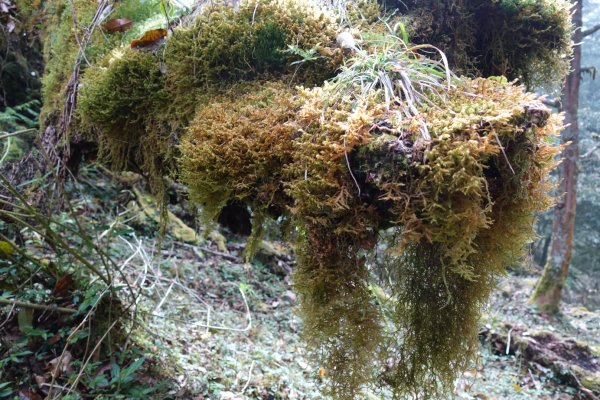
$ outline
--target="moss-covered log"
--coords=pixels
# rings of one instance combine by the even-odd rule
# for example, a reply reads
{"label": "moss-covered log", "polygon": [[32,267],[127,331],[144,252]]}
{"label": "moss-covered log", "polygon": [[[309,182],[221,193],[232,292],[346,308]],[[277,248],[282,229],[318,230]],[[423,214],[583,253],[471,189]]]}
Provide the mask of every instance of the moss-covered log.
{"label": "moss-covered log", "polygon": [[[294,274],[294,286],[300,298],[306,340],[330,379],[329,392],[339,399],[357,399],[366,384],[390,388],[398,397],[408,394],[430,398],[452,392],[454,380],[475,356],[478,317],[498,275],[523,255],[523,245],[532,238],[534,213],[551,205],[549,175],[557,150],[551,143],[560,127],[560,118],[551,116],[536,97],[502,76],[475,79],[459,78],[451,72],[440,49],[410,43],[430,41],[451,55],[455,68],[484,76],[504,74],[530,84],[561,74],[570,43],[568,9],[564,0],[408,2],[398,15],[380,14],[374,1],[355,1],[339,14],[316,1],[246,0],[236,9],[222,2],[205,7],[196,20],[178,26],[154,51],[101,47],[81,79],[77,126],[99,142],[118,168],[136,166],[152,178],[158,190],[164,174],[169,173],[190,187],[190,196],[204,207],[206,219],[215,219],[228,204],[252,212],[253,226],[248,255],[255,249],[267,219],[283,217],[293,223],[290,236],[297,246],[299,265]],[[58,63],[49,65],[48,80],[57,76]],[[500,26],[478,23],[493,14]],[[386,295],[374,295],[373,287],[382,287]],[[538,67],[542,64],[552,65],[551,73]]]}
{"label": "moss-covered log", "polygon": [[486,329],[480,332],[480,337],[486,342],[490,344],[494,352],[501,355],[517,355],[523,358],[526,362],[543,366],[550,369],[560,381],[579,390],[583,398],[595,399],[600,393],[600,358],[597,351],[591,348],[586,344],[570,338],[564,339],[548,331],[541,331],[527,332],[523,327],[506,325],[499,329],[490,330]]}

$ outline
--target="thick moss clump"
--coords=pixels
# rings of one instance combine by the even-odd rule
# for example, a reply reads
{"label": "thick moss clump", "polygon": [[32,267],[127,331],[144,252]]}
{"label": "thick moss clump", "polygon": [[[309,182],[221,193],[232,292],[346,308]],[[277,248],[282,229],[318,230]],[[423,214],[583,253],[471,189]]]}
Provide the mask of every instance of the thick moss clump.
{"label": "thick moss clump", "polygon": [[312,1],[274,0],[248,0],[240,2],[238,10],[223,2],[206,6],[201,15],[188,27],[176,30],[166,46],[165,57],[168,89],[174,105],[174,112],[188,119],[193,113],[199,93],[239,81],[287,75],[296,83],[311,84],[320,84],[326,79],[332,76],[341,62],[342,54],[335,44],[338,27],[331,15]]}
{"label": "thick moss clump", "polygon": [[[159,68],[159,58],[151,53],[124,49],[115,51],[107,56],[104,60],[86,71],[85,77],[82,81],[79,102],[79,109],[85,121],[93,124],[107,133],[116,136],[126,134],[130,136],[144,131],[145,121],[166,105],[166,97],[163,85],[163,76]],[[130,141],[125,137],[121,137],[123,143]]]}
{"label": "thick moss clump", "polygon": [[235,201],[250,205],[254,213],[254,238],[259,239],[262,220],[267,215],[276,217],[282,214],[289,201],[283,190],[283,167],[291,162],[295,129],[293,122],[296,107],[293,101],[294,90],[279,82],[263,83],[255,82],[241,84],[231,87],[229,91],[211,99],[210,103],[199,109],[187,133],[182,137],[180,167],[182,180],[189,186],[192,199],[202,205],[205,220],[215,219],[227,204]]}
{"label": "thick moss clump", "polygon": [[[298,2],[289,0],[249,1],[241,2],[238,8],[219,2],[206,6],[194,21],[177,29],[166,39],[166,44],[154,53],[118,48],[85,72],[79,102],[79,113],[88,130],[97,132],[97,140],[110,156],[114,168],[135,167],[147,173],[160,188],[158,183],[174,164],[177,139],[187,128],[198,108],[208,124],[221,112],[210,103],[215,98],[225,99],[244,90],[238,82],[262,79],[286,79],[290,87],[295,82],[316,84],[331,76],[341,61],[342,53],[335,45],[337,26],[329,13],[313,2]],[[213,187],[209,202],[201,199],[208,209],[220,210],[222,201],[214,202],[221,187]],[[234,138],[237,131],[232,131],[230,137]]]}
{"label": "thick moss clump", "polygon": [[[288,193],[294,200],[293,213],[307,232],[299,243],[301,258],[293,281],[302,301],[300,310],[306,322],[306,337],[330,369],[335,397],[350,399],[357,395],[357,384],[378,375],[382,384],[389,385],[398,395],[416,393],[429,397],[451,392],[454,380],[475,356],[478,317],[499,273],[523,254],[523,244],[532,239],[533,213],[550,205],[548,176],[556,151],[547,141],[560,129],[555,118],[551,118],[548,110],[522,89],[496,80],[476,80],[452,91],[444,103],[422,110],[421,118],[427,122],[431,140],[423,140],[419,119],[400,122],[382,107],[378,92],[365,104],[342,103],[322,114],[328,89],[302,92],[304,105],[297,117],[303,135],[295,141],[294,162],[290,165]],[[378,283],[389,291],[388,313],[376,312],[365,298],[369,281],[359,254],[374,252],[379,237],[388,247],[378,274],[384,278]],[[340,326],[338,331],[323,330],[323,325]],[[355,324],[349,337],[344,326]],[[344,358],[338,355],[341,348],[346,349]],[[345,322],[335,325],[336,317]]]}
{"label": "thick moss clump", "polygon": [[451,0],[430,0],[394,1],[388,0],[389,7],[397,7],[409,29],[412,41],[436,45],[447,53],[455,70],[486,77],[504,75],[510,80],[515,79],[531,87],[546,85],[552,86],[561,81],[568,72],[571,43],[570,3],[565,0],[469,0],[458,2]]}
{"label": "thick moss clump", "polygon": [[165,164],[171,157],[172,146],[165,120],[165,110],[167,106],[167,100],[159,58],[153,53],[125,49],[113,51],[101,62],[88,69],[82,80],[79,96],[78,112],[84,125],[97,135],[96,140],[101,146],[100,151],[108,156],[115,169],[130,168],[139,168],[148,174],[154,187],[160,188],[160,182],[165,172]]}

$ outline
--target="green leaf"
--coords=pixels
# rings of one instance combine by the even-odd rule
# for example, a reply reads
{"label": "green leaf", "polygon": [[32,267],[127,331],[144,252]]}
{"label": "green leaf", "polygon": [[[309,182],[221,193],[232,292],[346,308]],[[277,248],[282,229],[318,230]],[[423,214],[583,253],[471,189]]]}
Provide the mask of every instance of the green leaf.
{"label": "green leaf", "polygon": [[113,384],[117,382],[121,381],[121,369],[119,365],[116,362],[111,364],[111,375],[112,377],[109,383],[109,384]]}
{"label": "green leaf", "polygon": [[145,360],[145,358],[143,357],[136,360],[124,370],[123,369],[122,375],[123,377],[122,382],[124,383],[128,383],[132,381],[134,377],[135,372],[141,368]]}
{"label": "green leaf", "polygon": [[12,390],[9,385],[12,383],[10,382],[0,382],[0,398],[5,398],[11,396],[13,392],[13,388]]}
{"label": "green leaf", "polygon": [[23,308],[18,312],[17,317],[18,321],[18,325],[20,332],[24,333],[28,330],[32,329],[33,315],[33,310],[28,308]]}

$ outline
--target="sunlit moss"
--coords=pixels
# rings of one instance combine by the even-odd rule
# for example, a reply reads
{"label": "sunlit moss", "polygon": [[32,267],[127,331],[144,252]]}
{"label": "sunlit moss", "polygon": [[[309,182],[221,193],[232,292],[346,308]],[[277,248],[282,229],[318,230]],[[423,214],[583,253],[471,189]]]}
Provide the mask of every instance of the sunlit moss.
{"label": "sunlit moss", "polygon": [[[287,75],[297,83],[321,84],[324,79],[331,77],[341,61],[341,51],[335,44],[338,27],[331,15],[312,1],[272,0],[263,1],[247,0],[240,3],[239,8],[235,9],[230,5],[218,2],[205,8],[202,13],[190,26],[176,30],[166,46],[165,59],[167,70],[167,86],[174,105],[173,112],[190,118],[194,111],[197,95],[217,86],[222,87],[240,80],[249,80],[263,77]],[[304,59],[299,55],[299,51],[313,52],[310,58]],[[298,50],[290,52],[289,45]]]}

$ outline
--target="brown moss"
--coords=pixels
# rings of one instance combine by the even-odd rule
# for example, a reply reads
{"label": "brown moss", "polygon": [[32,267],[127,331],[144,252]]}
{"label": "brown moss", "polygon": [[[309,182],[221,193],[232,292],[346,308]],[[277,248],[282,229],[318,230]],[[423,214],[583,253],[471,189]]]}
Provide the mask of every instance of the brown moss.
{"label": "brown moss", "polygon": [[[212,99],[211,103],[199,108],[194,121],[186,134],[182,137],[180,165],[182,179],[189,186],[191,198],[203,206],[203,213],[206,220],[215,219],[226,204],[232,201],[244,202],[251,205],[256,215],[281,213],[289,201],[283,191],[283,166],[291,161],[292,143],[296,131],[291,122],[294,118],[295,106],[293,102],[294,91],[280,82],[238,84],[227,92]],[[259,231],[260,223],[254,223],[255,228]]]}

